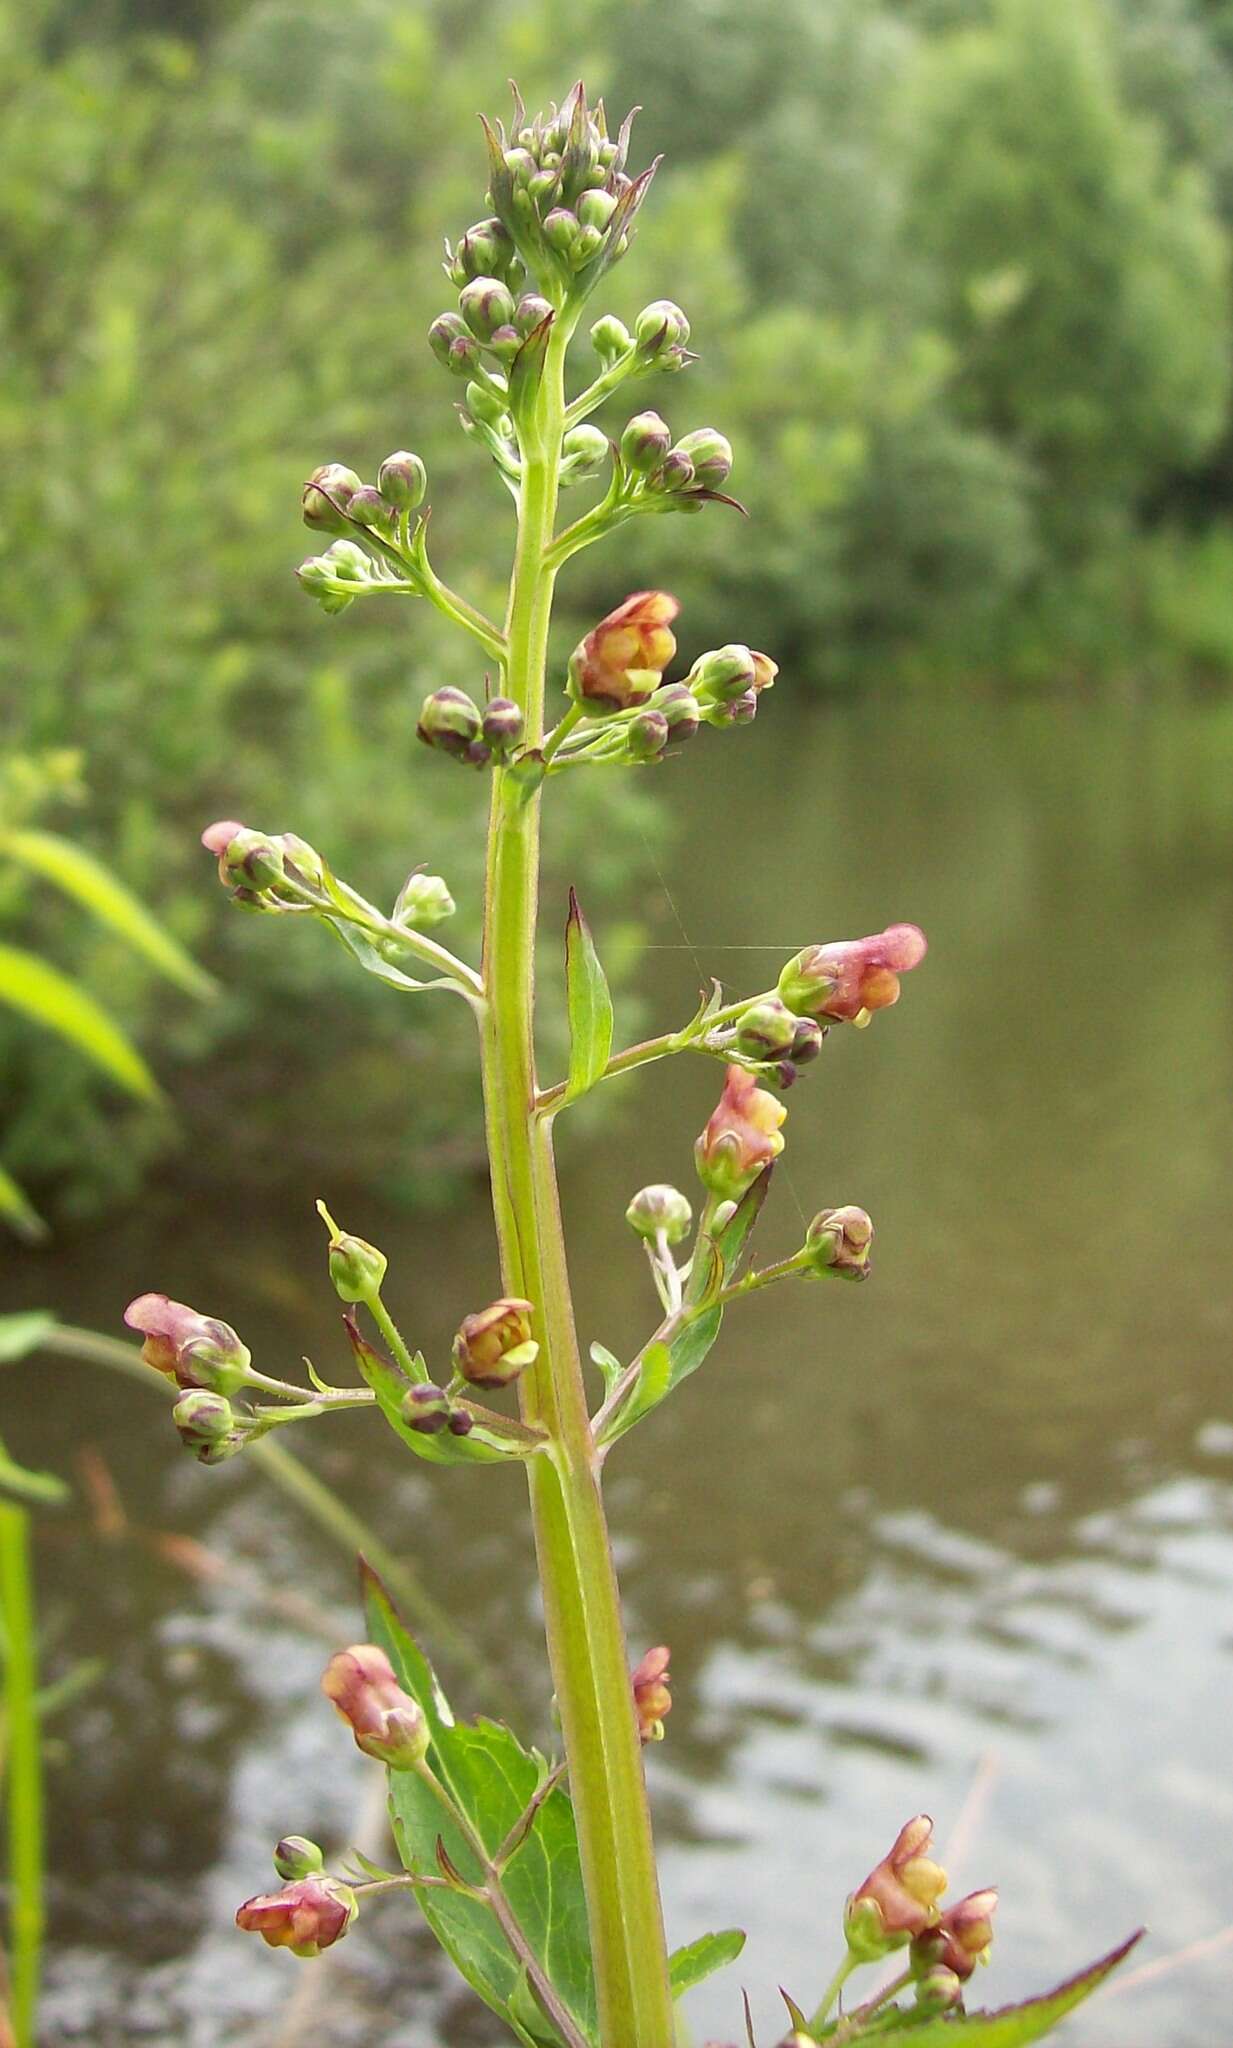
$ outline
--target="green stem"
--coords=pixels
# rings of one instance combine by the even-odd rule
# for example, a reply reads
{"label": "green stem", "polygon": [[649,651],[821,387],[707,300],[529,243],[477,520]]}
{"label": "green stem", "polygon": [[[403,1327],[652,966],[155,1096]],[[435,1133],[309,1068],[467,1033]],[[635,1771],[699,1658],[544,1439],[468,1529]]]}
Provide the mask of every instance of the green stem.
{"label": "green stem", "polygon": [[584,420],[615,390],[620,386],[636,368],[636,347],[632,347],[566,407],[565,424],[568,429]]}
{"label": "green stem", "polygon": [[814,2014],[808,2023],[808,2032],[815,2033],[825,2024],[832,2007],[838,1998],[848,1978],[861,1962],[850,1948],[845,1953]]}
{"label": "green stem", "polygon": [[[744,997],[714,1012],[704,1020],[636,1044],[611,1057],[595,1084],[638,1067],[698,1046],[698,1042],[712,1031],[738,1018],[750,1007],[766,997],[757,995]],[[541,1115],[551,1116],[564,1104],[567,1083],[562,1082],[537,1094],[537,1109]]]}
{"label": "green stem", "polygon": [[[576,1336],[548,1122],[537,1116],[533,1034],[533,961],[539,873],[539,791],[528,792],[500,769],[494,779],[486,896],[482,1057],[493,1202],[505,1289],[534,1303],[539,1356],[520,1384],[524,1419],[547,1429],[550,1448],[527,1464],[550,1659],[569,1767],[587,1901],[603,2048],[667,2048],[675,2034],[658,1885],[623,1627]],[[529,747],[542,741],[545,666],[554,577],[546,561],[555,516],[569,322],[557,320],[533,404],[519,421],[525,470],[507,629],[510,656],[506,687],[524,708]]]}
{"label": "green stem", "polygon": [[428,1383],[430,1376],[426,1367],[418,1357],[411,1352],[378,1293],[365,1297],[365,1303],[395,1360],[410,1380],[419,1383]]}
{"label": "green stem", "polygon": [[43,1781],[39,1722],[36,1637],[28,1542],[29,1518],[23,1510],[8,1502],[0,1505],[0,1600],[4,1629],[4,1680],[7,1746],[7,1816],[11,1989],[11,2017],[16,2048],[34,2048],[44,1921]]}

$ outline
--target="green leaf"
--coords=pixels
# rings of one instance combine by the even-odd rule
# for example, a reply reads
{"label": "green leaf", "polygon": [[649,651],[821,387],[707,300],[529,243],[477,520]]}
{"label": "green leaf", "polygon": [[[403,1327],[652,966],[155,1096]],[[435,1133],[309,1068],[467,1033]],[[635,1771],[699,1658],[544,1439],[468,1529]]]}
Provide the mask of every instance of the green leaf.
{"label": "green leaf", "polygon": [[671,1370],[669,1391],[700,1367],[716,1340],[723,1318],[723,1308],[716,1305],[693,1320],[681,1331],[671,1344]]}
{"label": "green leaf", "polygon": [[769,1190],[774,1162],[767,1165],[741,1197],[733,1214],[714,1240],[722,1265],[724,1283],[729,1285],[737,1275],[744,1250],[755,1226]]}
{"label": "green leaf", "polygon": [[403,1373],[362,1335],[354,1312],[343,1317],[358,1369],[374,1395],[385,1420],[405,1444],[426,1462],[455,1465],[507,1461],[511,1453],[487,1437],[481,1425],[462,1438],[445,1431],[433,1436],[412,1429],[403,1417],[401,1403],[410,1383]]}
{"label": "green leaf", "polygon": [[24,828],[0,834],[0,856],[7,855],[47,879],[83,905],[102,923],[122,937],[163,975],[193,995],[203,998],[214,993],[217,985],[150,913],[138,897],[120,882],[93,856],[60,835]]}
{"label": "green leaf", "polygon": [[[526,1751],[508,1729],[494,1721],[456,1722],[429,1663],[401,1623],[379,1578],[365,1565],[363,1575],[367,1624],[371,1639],[386,1650],[403,1687],[421,1704],[431,1735],[428,1762],[491,1855],[495,1855],[543,1783],[547,1767],[540,1754]],[[541,1804],[524,1842],[506,1867],[502,1889],[529,1945],[586,2039],[597,2041],[596,2000],[574,1815],[568,1794],[558,1784]],[[519,1994],[522,1971],[487,1905],[435,1887],[417,1894],[427,1921],[463,1976],[482,1999],[526,2040],[552,2039],[550,2027],[538,2018],[539,2033],[529,2032],[529,2014]],[[471,1883],[481,1883],[483,1872],[463,1835],[423,1779],[411,1772],[388,1774],[394,1833],[404,1866],[410,1874],[435,1874],[438,1838],[460,1874]]]}
{"label": "green leaf", "polygon": [[56,1326],[57,1318],[53,1312],[41,1310],[29,1310],[0,1316],[0,1365],[17,1362],[39,1348],[50,1331]]}
{"label": "green leaf", "polygon": [[602,1074],[610,1056],[613,1032],[613,1007],[608,986],[589,927],[571,887],[566,932],[566,986],[570,1041],[569,1069],[564,1100],[570,1102],[588,1090]]}
{"label": "green leaf", "polygon": [[590,1358],[603,1374],[607,1394],[611,1394],[625,1368],[620,1361],[600,1343],[594,1341],[590,1347]]}
{"label": "green leaf", "polygon": [[22,1501],[43,1505],[58,1505],[68,1498],[70,1489],[63,1481],[49,1473],[31,1471],[16,1464],[10,1457],[4,1446],[0,1443],[0,1493],[13,1496]]}
{"label": "green leaf", "polygon": [[49,1230],[16,1181],[0,1165],[0,1218],[9,1224],[16,1233],[30,1242],[37,1242],[47,1237]]}
{"label": "green leaf", "polygon": [[916,2025],[895,2025],[875,2035],[880,2048],[933,2048],[948,2048],[956,2040],[973,2043],[975,2048],[1023,2048],[1045,2036],[1070,2012],[1097,1989],[1142,1937],[1142,1929],[1084,1970],[1041,1996],[993,2011],[936,2017]]}
{"label": "green leaf", "polygon": [[403,990],[417,992],[438,988],[457,990],[462,986],[448,975],[425,981],[408,975],[387,959],[367,937],[348,921],[326,915],[325,920],[344,945],[368,972],[389,985]]}
{"label": "green leaf", "polygon": [[127,1091],[146,1100],[161,1100],[161,1093],[150,1070],[129,1039],[91,995],[73,983],[66,975],[30,952],[0,944],[0,1000],[69,1042]]}
{"label": "green leaf", "polygon": [[737,1958],[745,1947],[746,1935],[741,1929],[729,1929],[719,1933],[707,1934],[674,1952],[669,1961],[672,1995],[675,2000],[719,1969],[726,1966]]}
{"label": "green leaf", "polygon": [[662,1342],[653,1342],[645,1351],[638,1377],[624,1403],[614,1418],[611,1428],[605,1431],[605,1442],[614,1442],[662,1401],[670,1390],[672,1383],[672,1362],[670,1348]]}

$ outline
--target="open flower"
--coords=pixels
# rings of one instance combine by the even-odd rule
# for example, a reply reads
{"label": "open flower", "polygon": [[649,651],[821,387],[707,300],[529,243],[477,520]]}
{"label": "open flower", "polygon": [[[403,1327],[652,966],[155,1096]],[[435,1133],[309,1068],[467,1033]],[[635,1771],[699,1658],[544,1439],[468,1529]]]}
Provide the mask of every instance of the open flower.
{"label": "open flower", "polygon": [[422,1763],[430,1743],[426,1719],[418,1703],[401,1688],[386,1653],[379,1646],[363,1643],[338,1652],[330,1659],[322,1679],[322,1690],[352,1729],[356,1743],[363,1752],[395,1769],[415,1769]]}
{"label": "open flower", "polygon": [[639,1735],[642,1743],[663,1740],[663,1720],[671,1709],[670,1678],[670,1651],[665,1645],[649,1649],[634,1670],[631,1679]]}
{"label": "open flower", "polygon": [[937,1925],[937,1902],[947,1884],[946,1872],[926,1854],[932,1845],[932,1821],[922,1813],[904,1825],[887,1855],[883,1857],[846,1903],[845,1928],[849,1945],[864,1959],[873,1960]]}
{"label": "open flower", "polygon": [[635,592],[605,617],[585,636],[570,658],[568,692],[585,710],[600,716],[642,704],[659,685],[664,671],[676,651],[676,641],[670,627],[680,608],[678,600],[662,590]]}
{"label": "open flower", "polygon": [[754,1076],[747,1070],[731,1064],[727,1069],[723,1095],[694,1147],[698,1176],[708,1190],[724,1199],[738,1198],[763,1169],[780,1154],[785,1144],[780,1128],[786,1117],[786,1107],[774,1096],[757,1086]]}
{"label": "open flower", "polygon": [[288,1947],[296,1956],[315,1957],[344,1936],[358,1913],[357,1901],[349,1888],[335,1879],[313,1876],[290,1883],[274,1893],[252,1897],[238,1908],[235,1922],[242,1930],[259,1933],[270,1947]]}
{"label": "open flower", "polygon": [[780,997],[790,1010],[801,1016],[859,1022],[872,1012],[895,1004],[900,994],[899,976],[917,966],[924,957],[928,946],[924,935],[916,925],[901,923],[862,939],[811,946],[796,955],[783,970],[778,985]]}
{"label": "open flower", "polygon": [[125,1310],[124,1321],[131,1328],[143,1334],[142,1358],[185,1390],[201,1388],[227,1397],[248,1382],[252,1355],[230,1326],[160,1294],[150,1293],[134,1299]]}
{"label": "open flower", "polygon": [[995,1888],[970,1893],[942,1913],[935,1924],[913,1942],[914,1957],[933,1966],[943,1966],[964,1982],[971,1976],[978,1963],[987,1960],[993,1937],[992,1916],[999,1900]]}

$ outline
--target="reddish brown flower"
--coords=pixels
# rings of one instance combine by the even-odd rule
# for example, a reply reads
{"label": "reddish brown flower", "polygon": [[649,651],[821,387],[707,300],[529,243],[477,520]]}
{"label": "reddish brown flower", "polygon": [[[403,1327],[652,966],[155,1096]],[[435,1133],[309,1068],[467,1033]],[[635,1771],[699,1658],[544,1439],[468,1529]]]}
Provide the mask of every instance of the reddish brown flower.
{"label": "reddish brown flower", "polygon": [[891,1848],[847,1901],[846,1921],[849,1944],[872,1958],[933,1927],[937,1921],[937,1901],[947,1885],[946,1872],[926,1854],[931,1847],[932,1821],[922,1813],[904,1825]]}
{"label": "reddish brown flower", "polygon": [[666,1646],[658,1646],[649,1650],[634,1669],[631,1680],[640,1739],[644,1743],[661,1740],[663,1736],[663,1720],[671,1709],[670,1678],[669,1666],[670,1652]]}
{"label": "reddish brown flower", "polygon": [[329,1661],[322,1679],[322,1690],[350,1726],[359,1749],[394,1769],[414,1769],[422,1763],[430,1743],[426,1719],[418,1703],[401,1688],[386,1653],[377,1645],[361,1644],[336,1653]]}
{"label": "reddish brown flower", "polygon": [[697,1170],[704,1187],[725,1199],[737,1198],[785,1147],[780,1128],[786,1117],[786,1107],[774,1096],[757,1086],[754,1076],[745,1069],[731,1064],[727,1069],[723,1095],[694,1147]]}
{"label": "reddish brown flower", "polygon": [[358,1905],[350,1889],[336,1880],[314,1876],[290,1883],[277,1892],[250,1898],[236,1911],[236,1923],[242,1930],[259,1933],[270,1947],[286,1947],[300,1957],[314,1957],[343,1937],[358,1913]]}
{"label": "reddish brown flower", "polygon": [[538,1354],[538,1347],[530,1338],[532,1303],[520,1299],[505,1297],[464,1319],[454,1340],[453,1357],[458,1370],[470,1384],[485,1388],[499,1388],[510,1384]]}
{"label": "reddish brown flower", "polygon": [[806,948],[789,962],[780,976],[778,987],[783,1002],[798,1015],[857,1022],[875,1011],[895,1004],[900,994],[899,976],[917,966],[925,956],[928,942],[917,926],[905,923],[892,925],[882,932],[858,940],[834,942]]}
{"label": "reddish brown flower", "polygon": [[569,692],[586,710],[596,714],[613,713],[643,703],[660,684],[662,674],[676,651],[676,640],[670,628],[680,609],[678,600],[662,590],[635,592],[605,617],[584,638],[570,659]]}
{"label": "reddish brown flower", "polygon": [[142,1358],[185,1390],[202,1388],[228,1396],[248,1381],[251,1354],[230,1326],[160,1294],[150,1293],[138,1297],[125,1309],[124,1322],[144,1335]]}
{"label": "reddish brown flower", "polygon": [[993,1936],[992,1916],[999,1900],[996,1889],[990,1888],[967,1895],[940,1915],[935,1925],[924,1933],[914,1945],[914,1953],[932,1965],[943,1966],[964,1982],[971,1976],[978,1963],[987,1959]]}

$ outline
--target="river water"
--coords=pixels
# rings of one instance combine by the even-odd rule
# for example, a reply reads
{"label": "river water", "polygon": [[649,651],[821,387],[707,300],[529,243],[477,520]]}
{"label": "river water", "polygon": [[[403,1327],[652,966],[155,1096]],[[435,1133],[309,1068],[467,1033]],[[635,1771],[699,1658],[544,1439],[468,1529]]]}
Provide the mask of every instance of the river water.
{"label": "river water", "polygon": [[[868,1032],[837,1031],[789,1099],[788,1150],[763,1222],[761,1254],[789,1252],[817,1206],[859,1201],[878,1226],[876,1274],[865,1288],[793,1283],[743,1305],[704,1370],[612,1455],[607,1486],[634,1651],[670,1643],[676,1694],[665,1743],[648,1754],[672,1940],[739,1923],[751,1937],[743,1959],[691,1999],[697,2040],[737,2040],[744,1982],[764,2045],[782,2030],[776,1983],[809,2006],[838,1957],[841,1902],[912,1812],[931,1811],[957,1887],[1002,1887],[993,1965],[971,1988],[994,2006],[1066,1974],[1143,1923],[1152,1975],[1084,2009],[1065,2037],[1093,2048],[1217,2048],[1233,1988],[1228,1701],[1233,1668],[1233,1015],[1233,711],[1228,705],[875,707],[792,715],[772,698],[752,733],[707,737],[660,774],[679,832],[646,899],[648,1017],[682,1022],[704,974],[755,991],[799,944],[914,919],[930,934],[930,958]],[[327,1965],[299,1964],[231,1931],[235,1903],[270,1882],[269,1845],[292,1829],[338,1845],[373,1826],[372,1777],[315,1691],[326,1643],[357,1631],[349,1565],[245,1460],[208,1473],[177,1454],[160,1404],[98,1369],[43,1360],[6,1380],[4,1436],[17,1455],[75,1478],[75,1505],[39,1523],[48,1666],[100,1656],[106,1676],[57,1726],[50,1779],[52,1918],[45,2042],[223,2048],[327,2038],[341,2048],[489,2048],[499,2030],[446,1976],[401,1898],[376,1903]],[[254,1206],[228,1184],[226,1131],[196,1133],[194,1192],[0,1272],[4,1305],[50,1303],[69,1321],[112,1330],[128,1296],[158,1286],[232,1319],[268,1368],[344,1369],[312,1197],[336,1190],[298,1183]],[[507,1710],[527,1738],[551,1740],[521,1477],[412,1468],[370,1417],[301,1430],[303,1452],[404,1558],[468,1639],[439,1656],[459,1708]],[[583,1334],[627,1355],[651,1327],[654,1301],[621,1210],[644,1180],[690,1181],[690,1142],[713,1102],[720,1069],[688,1058],[625,1078],[603,1133],[561,1120],[559,1155]],[[433,1357],[465,1311],[496,1292],[489,1224],[481,1194],[443,1220],[408,1219],[354,1195],[341,1220],[387,1248],[399,1319]],[[340,1185],[355,1177],[350,1132],[339,1129]]]}

